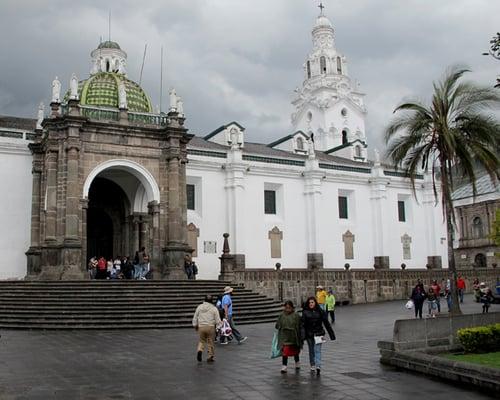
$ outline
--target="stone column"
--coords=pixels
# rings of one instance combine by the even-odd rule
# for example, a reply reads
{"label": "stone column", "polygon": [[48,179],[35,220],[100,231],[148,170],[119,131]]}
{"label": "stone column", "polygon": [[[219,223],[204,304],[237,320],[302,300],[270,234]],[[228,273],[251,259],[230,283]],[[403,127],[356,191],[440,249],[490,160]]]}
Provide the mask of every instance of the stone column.
{"label": "stone column", "polygon": [[139,248],[145,247],[147,253],[151,250],[147,247],[149,246],[149,242],[148,238],[149,236],[148,231],[149,227],[148,226],[148,222],[144,220],[144,217],[142,221],[140,224],[140,239]]}
{"label": "stone column", "polygon": [[133,227],[133,252],[131,255],[132,258],[135,254],[135,252],[139,250],[140,242],[140,223],[139,221],[135,216],[132,221]]}
{"label": "stone column", "polygon": [[230,244],[234,254],[244,254],[245,250],[245,220],[246,216],[245,207],[245,175],[248,166],[243,161],[241,148],[234,145],[228,155],[228,159],[226,165],[226,181],[225,185],[227,197],[227,220],[228,230],[230,234],[229,238]]}
{"label": "stone column", "polygon": [[26,254],[27,256],[27,276],[32,277],[41,272],[40,247],[41,233],[40,226],[41,196],[42,174],[42,166],[41,155],[36,153],[36,149],[40,146],[33,144],[29,146],[33,154],[33,161],[32,174],[33,178],[32,185],[32,196],[31,219],[31,244]]}
{"label": "stone column", "polygon": [[432,184],[432,178],[431,174],[428,173],[424,175],[423,203],[425,216],[425,232],[427,252],[427,265],[429,269],[438,269],[442,268],[442,263],[441,256],[438,255],[437,246],[437,240],[436,233],[437,229],[436,222],[436,214],[435,199]]}
{"label": "stone column", "polygon": [[82,257],[82,270],[85,272],[88,260],[92,256],[87,253],[87,225],[88,205],[89,201],[87,197],[80,199],[81,209],[81,231]]}
{"label": "stone column", "polygon": [[371,186],[371,196],[370,198],[372,210],[372,226],[374,249],[374,267],[377,269],[389,269],[389,255],[388,246],[389,234],[388,230],[390,225],[384,222],[388,220],[386,213],[387,191],[387,185],[390,181],[390,179],[384,176],[383,170],[380,163],[376,162],[372,170],[372,176],[370,180]]}
{"label": "stone column", "polygon": [[79,205],[80,199],[78,174],[79,170],[79,146],[75,144],[69,144],[66,149],[67,153],[66,191],[66,205],[65,228],[65,242],[70,241],[72,242],[79,241],[78,230],[79,232]]}
{"label": "stone column", "polygon": [[55,242],[56,238],[57,210],[57,169],[58,153],[56,149],[52,148],[47,151],[46,164],[47,177],[46,182],[46,197],[45,201],[46,207],[45,209],[46,213],[46,219],[45,240],[48,242]]}
{"label": "stone column", "polygon": [[313,151],[311,151],[309,157],[306,161],[306,166],[304,174],[305,184],[305,188],[304,192],[306,205],[306,233],[307,251],[307,269],[316,269],[324,267],[323,253],[319,250],[319,241],[321,236],[320,232],[321,212],[322,184],[323,173],[319,168],[319,164]]}
{"label": "stone column", "polygon": [[149,212],[151,216],[151,238],[152,236],[150,253],[151,261],[151,265],[153,268],[153,273],[156,279],[157,271],[159,270],[160,262],[160,204],[156,201],[151,201],[148,205]]}

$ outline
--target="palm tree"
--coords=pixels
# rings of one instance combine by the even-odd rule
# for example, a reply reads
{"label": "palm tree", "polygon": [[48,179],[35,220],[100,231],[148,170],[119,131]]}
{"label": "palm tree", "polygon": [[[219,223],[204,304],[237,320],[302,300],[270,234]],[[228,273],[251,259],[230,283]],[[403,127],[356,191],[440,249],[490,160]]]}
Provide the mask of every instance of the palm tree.
{"label": "palm tree", "polygon": [[[455,217],[452,199],[454,187],[454,176],[459,176],[472,184],[474,198],[477,194],[476,185],[476,172],[475,165],[479,164],[489,175],[494,182],[500,178],[499,173],[500,160],[498,156],[500,132],[500,124],[491,111],[500,105],[500,89],[481,87],[469,82],[464,82],[461,78],[469,70],[459,67],[451,67],[440,82],[435,83],[431,104],[427,105],[419,101],[408,101],[398,106],[393,113],[399,113],[390,123],[385,132],[385,139],[388,144],[387,156],[396,168],[401,168],[410,178],[414,194],[416,173],[423,171],[431,173],[434,193],[437,202],[440,195],[445,220],[447,225],[449,270],[452,275],[451,283],[452,299],[452,314],[461,314],[456,287],[457,274],[453,252],[453,241]],[[440,194],[436,184],[436,179],[440,179]]]}

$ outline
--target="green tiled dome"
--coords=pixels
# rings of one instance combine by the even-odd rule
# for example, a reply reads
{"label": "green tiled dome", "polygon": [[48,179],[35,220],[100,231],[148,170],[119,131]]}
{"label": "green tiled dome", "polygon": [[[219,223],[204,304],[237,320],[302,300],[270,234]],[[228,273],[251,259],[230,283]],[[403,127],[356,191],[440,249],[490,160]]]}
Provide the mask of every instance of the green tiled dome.
{"label": "green tiled dome", "polygon": [[111,72],[100,72],[91,76],[86,80],[79,83],[79,90],[80,104],[91,106],[98,106],[114,108],[118,108],[119,104],[118,84],[121,80],[125,85],[128,110],[134,112],[144,112],[149,113],[153,111],[150,99],[141,87],[136,83],[128,79],[122,74]]}

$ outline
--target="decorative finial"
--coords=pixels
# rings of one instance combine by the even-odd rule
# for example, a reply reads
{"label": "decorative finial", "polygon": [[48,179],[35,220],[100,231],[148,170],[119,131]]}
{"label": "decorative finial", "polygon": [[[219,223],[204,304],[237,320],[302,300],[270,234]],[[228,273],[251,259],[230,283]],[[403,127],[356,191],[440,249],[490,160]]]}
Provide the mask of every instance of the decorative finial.
{"label": "decorative finial", "polygon": [[323,10],[325,7],[322,3],[321,1],[318,7],[319,9],[320,7],[320,15],[322,16],[324,15]]}

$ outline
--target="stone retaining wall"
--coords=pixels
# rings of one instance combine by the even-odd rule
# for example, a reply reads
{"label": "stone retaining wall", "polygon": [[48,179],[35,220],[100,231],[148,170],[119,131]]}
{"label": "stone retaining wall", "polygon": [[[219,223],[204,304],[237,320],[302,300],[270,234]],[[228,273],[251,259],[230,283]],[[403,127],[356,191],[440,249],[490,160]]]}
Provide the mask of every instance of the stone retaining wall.
{"label": "stone retaining wall", "polygon": [[[408,298],[418,279],[422,280],[427,287],[433,279],[437,279],[440,284],[449,277],[448,269],[436,270],[419,269],[401,270],[336,270],[284,269],[279,271],[268,269],[246,269],[242,270],[234,270],[229,278],[234,284],[243,284],[248,288],[278,300],[291,300],[300,305],[308,296],[314,295],[316,286],[321,285],[335,290],[337,302],[347,300],[354,304],[403,299]],[[472,292],[472,281],[477,277],[481,282],[485,282],[494,290],[496,283],[500,277],[500,269],[470,269],[459,271],[466,281],[466,292]]]}

